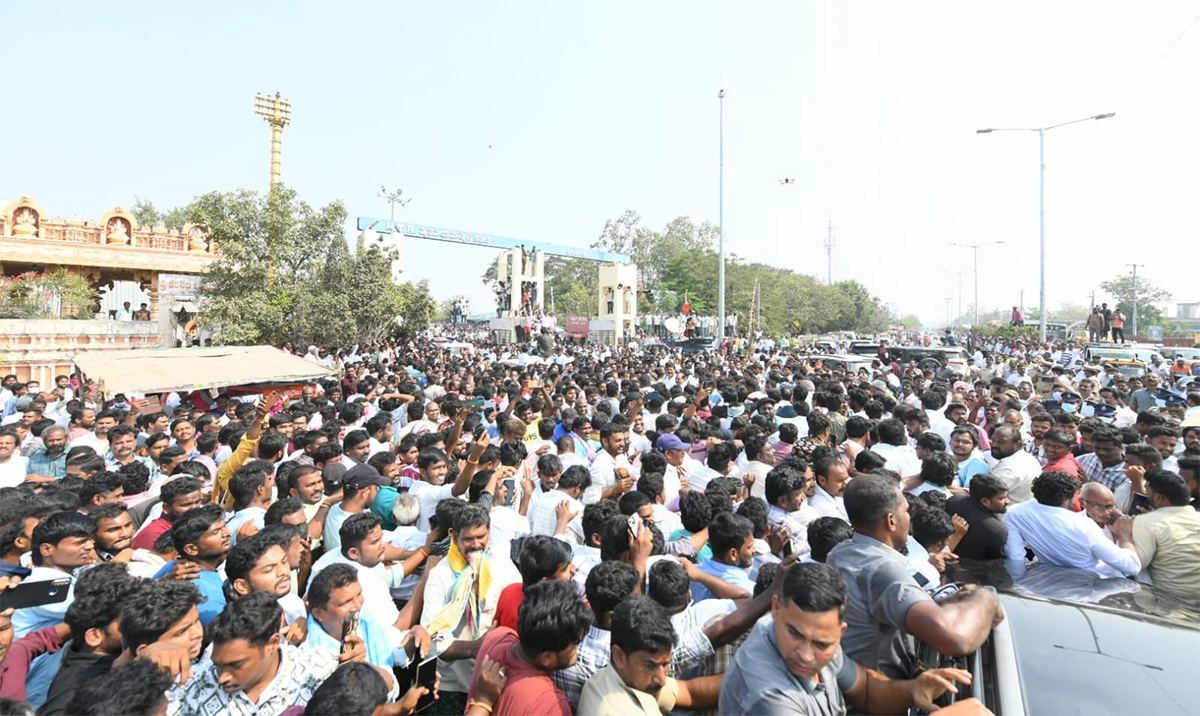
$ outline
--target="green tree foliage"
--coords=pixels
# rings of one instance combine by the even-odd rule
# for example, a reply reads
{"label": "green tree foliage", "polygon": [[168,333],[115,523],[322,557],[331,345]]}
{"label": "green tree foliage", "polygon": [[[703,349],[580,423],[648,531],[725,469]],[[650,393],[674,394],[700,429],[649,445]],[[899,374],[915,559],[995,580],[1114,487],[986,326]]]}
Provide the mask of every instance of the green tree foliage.
{"label": "green tree foliage", "polygon": [[[248,190],[206,193],[178,211],[183,223],[205,224],[221,257],[205,275],[201,323],[217,331],[219,341],[229,344],[311,344],[337,346],[372,343],[391,335],[411,335],[427,326],[435,308],[427,286],[395,283],[390,268],[396,252],[379,244],[361,247],[352,252],[344,237],[346,210],[338,201],[317,209],[300,200],[294,190],[280,186],[265,195]],[[148,216],[153,206],[141,201],[140,210]]]}
{"label": "green tree foliage", "polygon": [[[1130,274],[1118,276],[1100,284],[1100,288],[1113,297],[1130,322],[1134,314],[1134,305],[1136,300],[1139,327],[1150,325],[1164,325],[1167,320],[1158,305],[1168,301],[1173,297],[1170,292],[1155,287],[1149,280],[1141,276],[1135,278]],[[1132,329],[1132,324],[1126,328]]]}
{"label": "green tree foliage", "polygon": [[46,319],[87,319],[93,317],[99,306],[99,292],[91,286],[85,277],[60,269],[46,274],[29,272],[12,277],[0,277],[0,318],[33,320]]}
{"label": "green tree foliage", "polygon": [[135,197],[135,201],[129,210],[136,219],[140,227],[147,227],[164,226],[168,229],[182,230],[183,226],[187,223],[185,207],[178,207],[161,213],[150,201]]}

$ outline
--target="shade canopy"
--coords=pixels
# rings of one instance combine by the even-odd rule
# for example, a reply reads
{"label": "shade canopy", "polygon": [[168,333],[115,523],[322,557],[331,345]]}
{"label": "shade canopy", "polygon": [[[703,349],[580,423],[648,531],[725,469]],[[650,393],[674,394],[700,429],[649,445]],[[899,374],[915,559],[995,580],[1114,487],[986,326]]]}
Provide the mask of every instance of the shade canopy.
{"label": "shade canopy", "polygon": [[333,375],[334,371],[271,346],[230,346],[222,347],[116,351],[85,351],[74,354],[73,360],[78,369],[88,378],[97,381],[106,394],[127,393],[154,393],[237,386],[262,389],[313,381]]}

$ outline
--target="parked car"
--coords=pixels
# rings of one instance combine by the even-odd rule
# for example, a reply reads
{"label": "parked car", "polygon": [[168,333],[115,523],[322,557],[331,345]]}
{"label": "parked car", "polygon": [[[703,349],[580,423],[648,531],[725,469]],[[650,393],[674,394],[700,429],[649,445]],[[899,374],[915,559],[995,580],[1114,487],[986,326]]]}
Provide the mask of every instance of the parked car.
{"label": "parked car", "polygon": [[1006,617],[977,651],[965,657],[945,657],[919,644],[921,663],[928,667],[959,667],[973,673],[973,684],[943,698],[943,707],[959,698],[978,697],[992,712],[1006,716],[1035,716],[1055,714],[1193,714],[1197,712],[1195,657],[1200,651],[1200,600],[1183,600],[1130,579],[1100,577],[1094,572],[1046,564],[1023,565],[999,560],[955,565],[947,569],[947,579],[990,586],[996,590]]}
{"label": "parked car", "polygon": [[957,346],[888,346],[888,356],[902,364],[915,363],[920,370],[937,370],[946,365],[959,368],[965,371],[968,356],[964,348]]}
{"label": "parked car", "polygon": [[812,360],[815,361],[819,360],[824,365],[851,374],[857,374],[859,370],[865,368],[870,370],[874,359],[869,357],[858,355],[837,354],[831,355],[814,356]]}

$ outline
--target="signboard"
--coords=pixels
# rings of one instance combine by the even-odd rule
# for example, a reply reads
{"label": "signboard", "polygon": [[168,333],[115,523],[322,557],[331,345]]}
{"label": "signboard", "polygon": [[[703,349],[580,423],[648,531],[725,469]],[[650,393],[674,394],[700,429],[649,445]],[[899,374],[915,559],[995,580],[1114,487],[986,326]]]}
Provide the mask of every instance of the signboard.
{"label": "signboard", "polygon": [[1163,328],[1159,325],[1152,325],[1147,327],[1147,339],[1154,342],[1161,342],[1163,339]]}
{"label": "signboard", "polygon": [[565,327],[567,334],[572,337],[585,338],[589,335],[590,319],[586,317],[567,317]]}
{"label": "signboard", "polygon": [[158,290],[159,296],[177,296],[181,295],[196,296],[201,292],[202,277],[198,275],[188,275],[160,273]]}
{"label": "signboard", "polygon": [[398,233],[407,237],[441,241],[506,250],[520,247],[529,250],[537,250],[549,255],[583,259],[611,263],[630,263],[629,255],[605,251],[523,240],[474,232],[436,227],[365,217],[358,217],[357,229],[364,232],[369,230],[381,233]]}

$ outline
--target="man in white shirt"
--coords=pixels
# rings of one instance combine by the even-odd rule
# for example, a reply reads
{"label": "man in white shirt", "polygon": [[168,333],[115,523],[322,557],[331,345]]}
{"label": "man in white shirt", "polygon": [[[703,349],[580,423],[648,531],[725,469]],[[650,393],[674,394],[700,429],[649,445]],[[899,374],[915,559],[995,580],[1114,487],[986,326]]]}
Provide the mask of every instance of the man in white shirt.
{"label": "man in white shirt", "polygon": [[559,478],[555,489],[542,495],[535,505],[528,511],[531,533],[552,536],[556,535],[559,522],[558,511],[560,504],[567,503],[571,517],[562,538],[574,544],[584,544],[584,532],[582,526],[582,515],[584,506],[579,499],[591,484],[591,475],[583,466],[575,465],[565,470]]}
{"label": "man in white shirt", "polygon": [[446,484],[445,480],[449,471],[446,456],[442,451],[432,447],[424,448],[419,454],[417,462],[420,478],[412,483],[408,493],[416,496],[420,503],[420,515],[417,521],[417,527],[423,532],[428,533],[431,528],[431,521],[436,515],[437,503],[445,499],[458,498],[467,493],[479,459],[490,440],[485,437],[472,443],[467,461],[468,465],[461,470],[454,483]]}
{"label": "man in white shirt", "polygon": [[767,474],[773,469],[775,461],[775,450],[764,437],[754,437],[746,440],[745,445],[745,452],[747,459],[747,463],[741,477],[745,480],[748,476],[753,478],[750,488],[751,496],[760,498],[765,500],[765,487]]}
{"label": "man in white shirt", "polygon": [[[344,522],[339,531],[340,547],[326,552],[312,567],[308,584],[326,567],[333,564],[348,564],[356,567],[363,596],[363,610],[370,614],[387,632],[389,642],[394,649],[402,645],[407,635],[400,613],[392,599],[390,588],[399,586],[406,575],[419,569],[429,553],[429,548],[423,545],[412,552],[408,558],[389,567],[384,567],[382,561],[386,547],[380,517],[369,511],[353,515]],[[342,542],[341,536],[348,538]]]}
{"label": "man in white shirt", "polygon": [[591,485],[584,494],[583,503],[588,504],[604,499],[616,499],[633,488],[637,476],[625,454],[628,442],[628,426],[609,423],[601,432],[601,450],[597,451],[591,466]]}
{"label": "man in white shirt", "polygon": [[826,457],[816,461],[813,468],[816,484],[815,493],[807,502],[820,516],[830,516],[849,521],[842,495],[849,478],[847,469],[841,459],[836,457]]}
{"label": "man in white shirt", "polygon": [[942,437],[946,444],[950,444],[951,433],[956,425],[944,416],[942,411],[946,402],[946,394],[940,390],[932,389],[927,389],[921,396],[922,405],[929,420],[930,430]]}
{"label": "man in white shirt", "polygon": [[28,458],[19,454],[18,450],[19,438],[15,430],[6,427],[0,430],[0,487],[14,487],[24,482],[28,472]]}
{"label": "man in white shirt", "polygon": [[[507,555],[490,550],[490,534],[488,513],[479,505],[467,505],[454,521],[451,548],[448,556],[431,569],[425,586],[423,609],[420,620],[434,638],[433,651],[442,657],[449,656],[448,651],[457,651],[468,642],[481,639],[491,626],[501,592],[509,585],[522,582],[520,574]],[[456,660],[442,659],[438,665],[442,692],[467,692],[475,662],[473,653],[456,653]],[[460,579],[469,579],[476,586],[461,593],[453,588]],[[490,580],[485,592],[478,575],[489,574]]]}
{"label": "man in white shirt", "polygon": [[1117,518],[1109,526],[1115,545],[1086,512],[1072,512],[1070,506],[1078,486],[1074,478],[1064,472],[1050,471],[1033,480],[1032,492],[1035,499],[1009,508],[1004,520],[1008,529],[1006,556],[1009,560],[1024,562],[1027,543],[1039,560],[1053,564],[1089,570],[1103,575],[1124,577],[1137,575],[1142,566],[1132,539],[1132,517]]}
{"label": "man in white shirt", "polygon": [[991,441],[991,454],[998,461],[992,469],[992,475],[1000,479],[1008,487],[1010,503],[1015,505],[1032,499],[1031,487],[1033,482],[1042,472],[1042,467],[1036,458],[1024,450],[1020,433],[1010,425],[1001,425],[994,429]]}
{"label": "man in white shirt", "polygon": [[878,427],[879,435],[879,442],[870,449],[885,459],[885,468],[895,472],[904,478],[919,474],[921,464],[912,448],[908,446],[908,441],[904,423],[897,419],[893,418],[881,421]]}
{"label": "man in white shirt", "polygon": [[679,495],[685,479],[691,486],[691,478],[692,474],[702,469],[704,465],[690,456],[691,445],[684,442],[673,433],[667,433],[660,436],[657,442],[657,448],[665,455],[668,465],[663,476],[663,480],[665,496],[665,504],[677,510]]}

